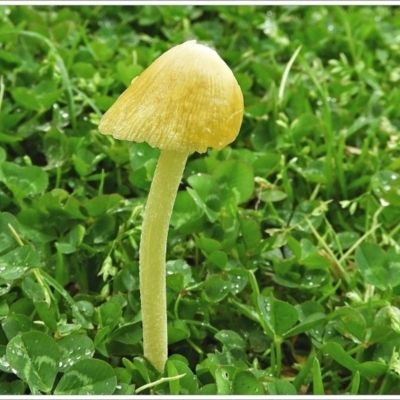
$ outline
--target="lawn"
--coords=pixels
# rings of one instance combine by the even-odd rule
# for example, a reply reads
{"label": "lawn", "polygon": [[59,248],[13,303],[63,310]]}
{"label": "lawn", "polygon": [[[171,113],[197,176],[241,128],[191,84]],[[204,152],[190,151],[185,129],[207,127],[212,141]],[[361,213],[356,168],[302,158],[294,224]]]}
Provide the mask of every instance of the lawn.
{"label": "lawn", "polygon": [[[281,6],[1,6],[0,16],[0,394],[250,394],[400,394],[400,108],[400,11],[397,7]],[[143,212],[160,151],[146,144],[119,140],[98,133],[100,118],[136,77],[169,48],[191,39],[214,48],[232,70],[244,94],[245,113],[238,138],[222,150],[190,155],[179,188],[171,220],[167,247],[166,280],[168,323],[168,360],[160,373],[143,355],[139,282],[139,249]]]}

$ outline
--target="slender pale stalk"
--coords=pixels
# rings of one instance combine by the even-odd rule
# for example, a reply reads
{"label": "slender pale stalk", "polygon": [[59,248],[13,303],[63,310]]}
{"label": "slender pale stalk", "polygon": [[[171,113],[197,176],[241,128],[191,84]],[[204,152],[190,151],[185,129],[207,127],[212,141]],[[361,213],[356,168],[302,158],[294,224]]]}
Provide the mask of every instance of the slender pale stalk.
{"label": "slender pale stalk", "polygon": [[167,322],[166,299],[166,272],[165,267],[167,238],[170,219],[178,188],[189,153],[167,150],[162,150],[160,155],[151,186],[144,214],[140,247],[140,287],[143,329],[143,337],[144,355],[159,371],[163,371],[167,356]]}

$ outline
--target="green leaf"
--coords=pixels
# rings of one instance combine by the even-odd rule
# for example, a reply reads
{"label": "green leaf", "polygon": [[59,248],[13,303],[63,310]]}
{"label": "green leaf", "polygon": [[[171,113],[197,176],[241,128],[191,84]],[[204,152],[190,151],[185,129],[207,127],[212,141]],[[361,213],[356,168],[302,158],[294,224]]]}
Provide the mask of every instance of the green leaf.
{"label": "green leaf", "polygon": [[19,223],[17,219],[11,214],[7,212],[2,212],[0,215],[0,251],[1,253],[11,247],[16,245],[16,240],[14,237],[10,228],[10,225],[15,230],[19,231]]}
{"label": "green leaf", "polygon": [[11,382],[4,382],[0,383],[0,395],[6,395],[10,396],[17,395],[24,395],[26,392],[26,385],[23,381],[19,380],[15,380]]}
{"label": "green leaf", "polygon": [[184,277],[183,275],[178,273],[173,273],[175,274],[168,274],[166,277],[166,281],[167,287],[179,293],[180,292],[184,289]]}
{"label": "green leaf", "polygon": [[167,360],[167,364],[172,364],[169,368],[178,374],[176,375],[180,375],[184,374],[184,376],[179,379],[179,394],[192,394],[197,392],[199,383],[197,379],[191,370],[188,365],[181,361],[172,359]]}
{"label": "green leaf", "polygon": [[258,299],[261,314],[268,327],[274,336],[282,336],[286,333],[291,329],[298,319],[298,312],[293,306],[288,303],[278,300],[274,299],[272,296],[267,298],[260,295]]}
{"label": "green leaf", "polygon": [[361,363],[358,367],[357,369],[361,376],[368,379],[377,379],[385,374],[388,370],[388,365],[380,362],[370,361],[366,361],[368,362]]}
{"label": "green leaf", "polygon": [[198,206],[193,198],[188,191],[179,191],[176,198],[173,211],[171,218],[171,225],[176,229],[178,229],[182,232],[186,232],[191,233],[197,232],[202,229],[203,220],[202,216],[204,211]]}
{"label": "green leaf", "polygon": [[350,395],[357,395],[359,391],[360,381],[360,373],[357,371],[354,375],[352,379],[350,393]]}
{"label": "green leaf", "polygon": [[76,171],[81,177],[85,177],[92,173],[94,169],[95,154],[86,148],[82,147],[75,151],[72,155],[72,161]]}
{"label": "green leaf", "polygon": [[59,166],[65,161],[68,154],[68,140],[66,135],[56,128],[53,128],[43,136],[43,150],[45,154],[47,161],[50,166],[54,168]]}
{"label": "green leaf", "polygon": [[315,183],[322,183],[322,184],[326,183],[325,164],[323,160],[312,160],[302,172],[307,181]]}
{"label": "green leaf", "polygon": [[45,191],[48,185],[48,176],[40,167],[34,166],[30,166],[22,167],[16,164],[9,162],[3,162],[0,166],[0,178],[13,193],[18,198],[23,198],[37,195]]}
{"label": "green leaf", "polygon": [[49,80],[43,79],[34,87],[33,92],[40,106],[40,110],[43,111],[48,109],[52,107],[54,103],[58,100],[63,92],[62,89],[57,89],[57,83],[53,80]]}
{"label": "green leaf", "polygon": [[7,358],[6,353],[6,345],[0,345],[0,371],[1,371],[12,374],[12,370]]}
{"label": "green leaf", "polygon": [[193,199],[197,206],[201,208],[205,213],[211,222],[217,221],[218,215],[216,211],[221,207],[221,200],[219,194],[220,190],[216,181],[213,177],[207,174],[197,174],[189,177],[188,182],[192,187],[194,189],[188,188],[187,189],[188,192]]}
{"label": "green leaf", "polygon": [[22,238],[29,238],[29,240],[36,248],[43,244],[48,243],[52,241],[57,239],[57,232],[52,221],[47,220],[44,223],[44,213],[38,210],[31,207],[23,210],[18,214],[18,220],[20,224],[18,229],[15,229]]}
{"label": "green leaf", "polygon": [[307,318],[314,314],[323,314],[324,312],[324,308],[319,302],[313,301],[310,300],[300,304],[296,306],[297,311],[298,309],[299,314],[299,318],[301,322],[305,321]]}
{"label": "green leaf", "polygon": [[218,241],[214,239],[206,237],[201,237],[196,240],[196,243],[199,248],[207,254],[211,254],[212,252],[217,251],[221,249],[221,243]]}
{"label": "green leaf", "polygon": [[110,47],[107,43],[105,43],[98,41],[93,41],[88,44],[89,49],[90,48],[91,52],[97,61],[103,61],[107,60],[111,58],[115,51],[115,49]]}
{"label": "green leaf", "polygon": [[392,287],[397,287],[400,283],[400,256],[393,252],[390,253],[390,257],[389,258],[382,248],[375,244],[371,243],[363,243],[356,249],[355,256],[356,267],[366,282],[377,287],[382,290]]}
{"label": "green leaf", "polygon": [[109,336],[110,339],[121,343],[128,344],[137,344],[142,338],[142,330],[140,324],[136,322],[132,323],[129,323],[121,327],[114,330]]}
{"label": "green leaf", "polygon": [[226,395],[231,393],[231,375],[233,375],[233,367],[224,366],[220,366],[215,369],[215,380],[217,387],[217,394],[220,395]]}
{"label": "green leaf", "polygon": [[[179,379],[175,379],[177,380],[171,380],[168,382],[169,386],[170,394],[173,395],[178,395],[180,392],[180,386]],[[173,362],[169,360],[167,360],[166,364],[166,368],[168,375],[168,377],[174,377],[179,375],[177,370]]]}
{"label": "green leaf", "polygon": [[313,367],[313,394],[316,395],[323,395],[325,394],[321,371],[320,364],[317,358],[315,357],[314,356]]}
{"label": "green leaf", "polygon": [[[355,244],[360,237],[360,234],[357,232],[347,231],[343,231],[345,232],[341,232],[337,233],[337,239],[339,242],[340,248],[344,251],[348,249]],[[332,244],[332,248],[336,251],[338,247],[336,241],[335,240]]]}
{"label": "green leaf", "polygon": [[196,394],[199,395],[217,395],[217,385],[214,383],[210,383],[212,384],[207,384],[200,387]]}
{"label": "green leaf", "polygon": [[34,302],[29,298],[21,298],[11,304],[10,309],[10,314],[21,314],[29,317],[33,314],[34,310]]}
{"label": "green leaf", "polygon": [[249,280],[249,276],[246,270],[245,270],[238,268],[234,268],[229,270],[228,275],[229,278],[232,283],[232,287],[231,291],[234,295],[244,290],[247,285]]}
{"label": "green leaf", "polygon": [[114,239],[116,228],[116,221],[114,217],[108,214],[106,214],[96,219],[88,232],[88,240],[95,244],[105,243],[104,242],[108,243]]}
{"label": "green leaf", "polygon": [[298,335],[301,333],[308,332],[320,325],[321,323],[325,321],[326,317],[325,314],[321,313],[317,312],[319,313],[312,314],[308,316],[300,323],[285,333],[284,336],[285,339],[293,336]]}
{"label": "green leaf", "polygon": [[110,327],[110,331],[114,329],[119,323],[122,316],[122,310],[121,306],[117,303],[112,301],[107,302],[102,304],[98,309],[100,314],[101,320],[101,327],[108,326]]}
{"label": "green leaf", "polygon": [[49,393],[53,386],[56,376],[60,359],[60,352],[55,340],[43,333],[39,332],[27,332],[13,338],[8,344],[6,350],[7,358],[10,365],[18,376],[28,384],[33,392],[42,391],[40,392]]}
{"label": "green leaf", "polygon": [[316,200],[308,201],[310,200],[304,200],[296,207],[290,219],[290,226],[303,230],[306,232],[311,232],[309,225],[310,222],[313,226],[316,230],[322,223],[326,209],[326,205],[320,201]]}
{"label": "green leaf", "polygon": [[56,309],[48,304],[46,301],[35,301],[34,304],[37,313],[40,318],[47,326],[49,328],[54,332],[58,331],[57,330]]}
{"label": "green leaf", "polygon": [[373,175],[371,179],[371,186],[374,193],[378,198],[382,205],[386,205],[390,204],[397,207],[400,206],[400,175],[392,171],[384,170],[385,171],[380,171]]}
{"label": "green leaf", "polygon": [[175,320],[172,322],[173,323],[168,325],[168,344],[172,344],[188,338],[190,337],[190,330],[185,322],[180,320]]}
{"label": "green leaf", "polygon": [[33,91],[25,87],[17,87],[13,89],[11,93],[13,98],[15,102],[24,108],[30,110],[38,111],[41,107],[40,104]]}
{"label": "green leaf", "polygon": [[253,164],[254,173],[258,176],[266,178],[275,171],[279,168],[280,161],[281,159],[281,155],[276,153],[270,152],[263,152],[256,160]]}
{"label": "green leaf", "polygon": [[137,64],[130,64],[132,63],[127,64],[121,61],[120,60],[117,64],[117,76],[120,81],[127,87],[131,84],[132,80],[137,76],[140,75],[143,70],[143,67]]}
{"label": "green leaf", "polygon": [[92,327],[92,317],[94,312],[94,308],[92,304],[89,302],[84,300],[80,300],[80,301],[75,302],[72,307],[72,314],[74,318],[75,322],[81,325],[85,328],[87,329],[91,329]]}
{"label": "green leaf", "polygon": [[105,345],[108,339],[108,337],[110,330],[108,326],[105,327],[98,330],[94,339],[94,346],[96,350],[100,352],[103,356],[108,357],[109,355]]}
{"label": "green leaf", "polygon": [[252,219],[248,218],[240,218],[239,220],[241,229],[241,233],[245,244],[247,249],[251,250],[258,246],[261,242],[262,236],[260,228],[260,224],[256,221]]}
{"label": "green leaf", "polygon": [[254,177],[252,167],[245,162],[233,160],[231,160],[220,163],[213,173],[214,178],[219,182],[222,187],[226,187],[230,191],[234,193],[238,204],[248,201],[254,191]]}
{"label": "green leaf", "polygon": [[318,249],[307,239],[302,239],[300,243],[301,247],[301,260],[304,265],[310,269],[329,269],[330,265],[330,261],[325,257],[319,254]]}
{"label": "green leaf", "polygon": [[206,298],[209,302],[215,303],[223,300],[230,292],[232,287],[232,283],[224,276],[215,274],[209,276],[206,280],[204,284],[204,294]]}
{"label": "green leaf", "polygon": [[54,391],[54,395],[110,395],[114,393],[117,383],[117,379],[113,368],[109,364],[104,361],[95,359],[85,359],[77,361],[77,362],[65,372]]}
{"label": "green leaf", "polygon": [[391,306],[387,306],[379,310],[374,317],[373,323],[369,340],[370,343],[385,343],[388,336],[394,332],[399,332],[400,317],[400,313],[398,308]]}
{"label": "green leaf", "polygon": [[336,322],[335,327],[343,336],[347,336],[349,334],[356,338],[360,343],[364,341],[367,329],[367,325],[365,319],[361,313],[357,310],[350,307],[341,307],[336,313],[339,317],[339,321]]}
{"label": "green leaf", "polygon": [[219,332],[215,334],[215,338],[228,348],[231,349],[236,348],[240,349],[244,349],[246,348],[246,344],[244,340],[240,335],[233,331],[229,330],[220,330]]}
{"label": "green leaf", "polygon": [[73,65],[72,66],[72,70],[77,76],[88,80],[92,78],[96,72],[96,71],[95,67],[91,64],[84,62],[78,62]]}
{"label": "green leaf", "polygon": [[353,358],[344,350],[342,346],[335,342],[328,342],[322,347],[322,351],[328,354],[333,359],[338,363],[353,372],[357,371],[359,366],[359,362]]}
{"label": "green leaf", "polygon": [[208,255],[207,260],[211,265],[215,265],[216,266],[222,270],[224,270],[228,262],[228,257],[226,253],[222,251],[215,251]]}
{"label": "green leaf", "polygon": [[82,359],[88,359],[93,357],[94,351],[94,345],[92,341],[88,336],[82,335],[70,335],[63,338],[58,342],[59,348],[61,352],[61,360],[59,366],[59,370],[65,372],[73,365]]}
{"label": "green leaf", "polygon": [[135,171],[145,166],[146,163],[151,159],[158,160],[160,152],[160,150],[156,148],[152,148],[151,146],[144,142],[142,143],[136,143],[129,147],[129,157],[130,165],[133,171]]}
{"label": "green leaf", "polygon": [[171,260],[166,263],[167,281],[168,286],[179,292],[189,285],[193,280],[191,267],[183,260]]}
{"label": "green leaf", "polygon": [[24,315],[16,314],[12,314],[2,320],[2,327],[6,335],[8,340],[10,340],[16,336],[21,333],[28,332],[34,330],[39,330],[39,327],[31,321],[31,319]]}
{"label": "green leaf", "polygon": [[274,188],[269,188],[267,189],[262,191],[259,197],[262,201],[267,202],[278,202],[283,200],[287,198],[287,194],[281,190],[273,189]]}
{"label": "green leaf", "polygon": [[244,73],[236,72],[235,75],[240,87],[241,87],[242,91],[246,91],[250,89],[253,83],[253,79],[252,78],[248,73]]}
{"label": "green leaf", "polygon": [[118,383],[123,383],[127,384],[131,383],[132,379],[132,377],[130,373],[126,368],[120,367],[118,367],[114,368]]}
{"label": "green leaf", "polygon": [[400,255],[395,248],[389,248],[386,253],[387,258],[388,262],[388,268],[387,272],[389,281],[389,285],[392,289],[400,284],[400,276],[399,278],[400,270]]}
{"label": "green leaf", "polygon": [[0,278],[7,280],[14,280],[20,278],[28,269],[38,267],[40,264],[40,258],[37,252],[29,245],[24,245],[26,246],[19,247],[11,251],[0,257]]}
{"label": "green leaf", "polygon": [[98,95],[94,100],[95,104],[99,109],[101,111],[106,111],[112,106],[115,101],[115,98],[110,96],[104,95]]}
{"label": "green leaf", "polygon": [[294,386],[289,382],[285,380],[275,380],[277,381],[267,383],[267,388],[268,394],[273,395],[297,395],[297,392]]}
{"label": "green leaf", "polygon": [[81,224],[77,224],[58,242],[58,246],[63,254],[70,254],[75,252],[81,244],[84,238],[86,231],[85,227]]}
{"label": "green leaf", "polygon": [[149,364],[150,364],[146,359],[139,357],[135,357],[133,361],[134,369],[138,372],[145,383],[149,383],[151,381],[152,377],[152,369],[151,369]]}
{"label": "green leaf", "polygon": [[84,203],[83,206],[86,210],[90,217],[98,217],[110,211],[117,206],[121,202],[123,198],[118,194],[112,194],[110,195],[102,195],[94,197]]}
{"label": "green leaf", "polygon": [[363,243],[356,249],[355,258],[357,268],[368,284],[369,283],[375,285],[382,289],[386,288],[388,283],[383,275],[383,271],[387,266],[387,262],[386,255],[382,248],[375,244],[369,243]]}
{"label": "green leaf", "polygon": [[0,302],[0,320],[4,319],[8,315],[9,311],[9,307],[6,301],[4,300]]}
{"label": "green leaf", "polygon": [[236,373],[232,382],[232,395],[257,395],[264,394],[263,386],[254,375],[249,371],[240,371]]}

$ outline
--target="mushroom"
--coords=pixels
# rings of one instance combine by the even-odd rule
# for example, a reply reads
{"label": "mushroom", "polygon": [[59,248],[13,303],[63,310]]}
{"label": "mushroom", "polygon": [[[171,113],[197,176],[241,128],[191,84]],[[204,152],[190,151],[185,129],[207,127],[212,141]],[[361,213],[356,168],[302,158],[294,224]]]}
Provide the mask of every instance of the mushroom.
{"label": "mushroom", "polygon": [[161,152],[154,175],[143,217],[139,256],[140,260],[140,289],[142,313],[144,355],[159,371],[163,371],[167,357],[166,273],[165,269],[167,238],[170,219],[177,192],[189,154],[193,152],[205,153],[208,147],[221,149],[233,141],[238,134],[242,122],[244,108],[242,92],[231,70],[214,50],[191,40],[170,49],[153,62],[142,74],[132,81],[130,85],[103,116],[98,128],[101,133],[111,135],[117,139],[139,142],[146,141],[150,146],[160,148]]}

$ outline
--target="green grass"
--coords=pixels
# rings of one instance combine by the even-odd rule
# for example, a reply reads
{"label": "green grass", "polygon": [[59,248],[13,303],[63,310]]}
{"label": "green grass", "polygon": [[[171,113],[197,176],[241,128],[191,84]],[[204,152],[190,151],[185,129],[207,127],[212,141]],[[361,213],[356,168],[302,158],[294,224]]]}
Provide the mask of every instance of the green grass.
{"label": "green grass", "polygon": [[[400,66],[400,10],[395,7],[206,6],[56,7],[0,6],[0,394],[396,394],[400,385],[400,161]],[[167,253],[167,294],[169,329],[169,358],[161,375],[143,357],[138,272],[138,250],[143,210],[159,152],[147,145],[118,141],[100,134],[97,129],[101,116],[134,78],[165,50],[190,38],[214,47],[235,73],[245,97],[245,118],[237,141],[220,152],[214,150],[190,156],[172,216]]]}

